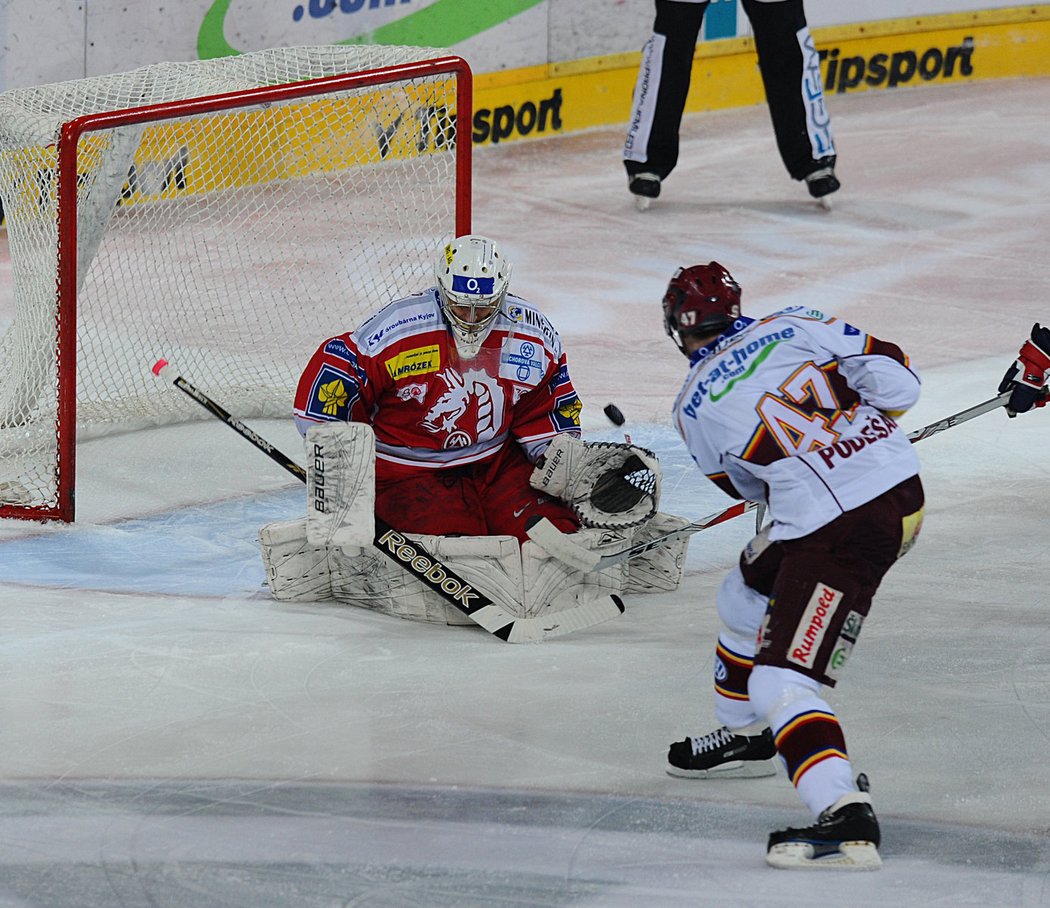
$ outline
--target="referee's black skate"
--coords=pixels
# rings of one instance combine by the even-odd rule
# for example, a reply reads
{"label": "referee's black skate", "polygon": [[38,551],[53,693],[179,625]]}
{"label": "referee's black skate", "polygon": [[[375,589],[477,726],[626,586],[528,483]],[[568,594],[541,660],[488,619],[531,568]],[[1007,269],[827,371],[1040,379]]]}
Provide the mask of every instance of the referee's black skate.
{"label": "referee's black skate", "polygon": [[880,841],[880,829],[867,792],[867,779],[862,774],[858,779],[859,792],[846,795],[822,813],[814,825],[802,828],[790,828],[771,833],[768,841],[767,864],[779,869],[814,869],[875,870],[882,866],[878,848]]}
{"label": "referee's black skate", "polygon": [[671,744],[668,751],[668,775],[684,778],[756,778],[774,775],[776,771],[773,759],[777,753],[769,727],[756,736],[737,735],[724,726],[702,737],[688,737],[683,741]]}
{"label": "referee's black skate", "polygon": [[805,176],[805,182],[810,195],[814,198],[819,200],[837,191],[841,185],[835,174],[832,166],[824,166]]}
{"label": "referee's black skate", "polygon": [[635,203],[638,210],[644,210],[648,208],[652,200],[659,197],[661,189],[661,179],[656,173],[640,173],[629,177],[629,190],[635,197]]}

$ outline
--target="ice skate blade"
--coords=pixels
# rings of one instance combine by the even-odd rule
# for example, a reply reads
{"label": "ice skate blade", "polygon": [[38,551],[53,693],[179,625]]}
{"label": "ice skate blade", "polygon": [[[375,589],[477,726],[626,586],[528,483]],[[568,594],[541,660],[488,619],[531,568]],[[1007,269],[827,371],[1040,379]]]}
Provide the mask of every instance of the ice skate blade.
{"label": "ice skate blade", "polygon": [[652,199],[648,197],[635,194],[634,199],[635,206],[638,211],[644,211],[648,210],[652,202]]}
{"label": "ice skate blade", "polygon": [[668,775],[679,778],[699,779],[761,778],[776,775],[775,763],[771,760],[756,760],[754,761],[734,761],[714,768],[703,770],[693,770],[685,769],[668,764],[666,770]]}
{"label": "ice skate blade", "polygon": [[827,845],[816,846],[808,842],[790,842],[775,845],[769,849],[766,858],[767,864],[778,869],[801,869],[860,870],[867,871],[880,869],[882,862],[875,844],[866,841],[842,842],[837,848]]}
{"label": "ice skate blade", "polygon": [[832,209],[831,201],[830,200],[830,196],[825,196],[816,200],[818,207],[825,211],[830,212]]}

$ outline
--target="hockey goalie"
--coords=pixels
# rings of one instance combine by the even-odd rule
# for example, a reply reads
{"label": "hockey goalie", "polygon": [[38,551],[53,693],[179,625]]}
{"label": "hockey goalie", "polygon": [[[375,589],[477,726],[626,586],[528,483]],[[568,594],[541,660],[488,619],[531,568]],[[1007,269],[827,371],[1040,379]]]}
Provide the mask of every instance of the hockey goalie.
{"label": "hockey goalie", "polygon": [[279,600],[334,599],[407,618],[450,624],[471,624],[470,618],[375,547],[375,516],[420,544],[505,609],[525,619],[556,613],[596,598],[676,588],[681,580],[686,540],[660,546],[599,571],[581,572],[551,557],[526,535],[529,527],[542,518],[601,554],[615,554],[686,524],[686,520],[659,512],[660,466],[652,452],[628,444],[590,443],[580,440],[580,409],[558,332],[538,309],[508,291],[511,267],[497,242],[472,234],[457,238],[438,251],[434,286],[386,305],[355,330],[323,341],[302,374],[295,400],[295,421],[307,445],[308,501],[304,519],[266,525],[259,535],[271,593]]}

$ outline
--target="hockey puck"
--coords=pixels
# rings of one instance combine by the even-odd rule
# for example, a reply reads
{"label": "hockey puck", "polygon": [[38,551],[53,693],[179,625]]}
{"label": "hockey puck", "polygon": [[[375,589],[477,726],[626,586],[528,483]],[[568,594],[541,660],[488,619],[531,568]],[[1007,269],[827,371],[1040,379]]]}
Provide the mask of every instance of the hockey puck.
{"label": "hockey puck", "polygon": [[619,408],[614,404],[610,403],[605,406],[603,411],[610,421],[617,426],[622,426],[625,422],[625,417]]}

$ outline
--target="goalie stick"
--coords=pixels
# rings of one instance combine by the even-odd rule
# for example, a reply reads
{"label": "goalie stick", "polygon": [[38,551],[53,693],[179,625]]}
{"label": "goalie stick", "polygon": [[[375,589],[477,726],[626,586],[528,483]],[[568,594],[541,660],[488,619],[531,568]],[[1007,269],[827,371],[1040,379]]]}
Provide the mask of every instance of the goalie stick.
{"label": "goalie stick", "polygon": [[[624,613],[625,607],[619,596],[610,595],[607,601],[590,602],[544,617],[518,617],[493,601],[429,552],[421,545],[376,516],[373,546],[494,636],[509,643],[532,643],[563,635],[592,626]],[[307,481],[306,470],[248,427],[174,370],[166,360],[161,359],[151,368],[154,374],[172,384],[251,443],[303,483]]]}
{"label": "goalie stick", "polygon": [[[756,509],[765,510],[765,505],[751,501],[740,501],[723,510],[709,515],[683,527],[628,548],[619,553],[603,556],[575,543],[570,535],[562,533],[547,520],[542,519],[528,529],[528,535],[553,557],[574,568],[585,572],[604,569],[623,562],[656,548],[672,543]],[[988,412],[1005,406],[1012,392],[1007,391],[993,398],[911,432],[906,436],[913,444]]]}

